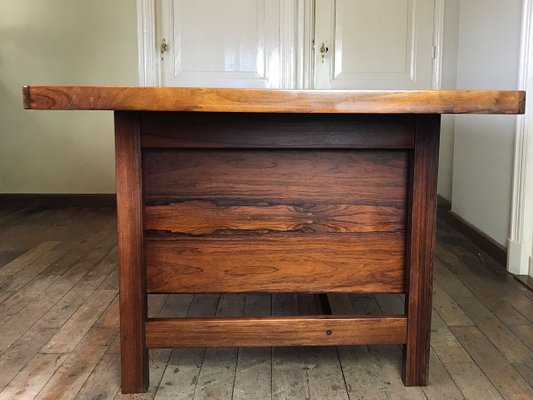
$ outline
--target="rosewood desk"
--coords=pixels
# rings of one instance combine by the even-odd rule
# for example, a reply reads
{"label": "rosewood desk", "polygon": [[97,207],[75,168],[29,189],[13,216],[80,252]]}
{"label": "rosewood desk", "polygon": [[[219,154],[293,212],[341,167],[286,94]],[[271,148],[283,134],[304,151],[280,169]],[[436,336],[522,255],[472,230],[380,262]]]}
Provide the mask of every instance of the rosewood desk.
{"label": "rosewood desk", "polygon": [[[258,346],[404,344],[403,378],[405,385],[427,385],[428,372],[432,283],[432,255],[434,244],[440,114],[523,114],[525,92],[509,91],[426,91],[398,92],[316,91],[127,87],[24,86],[25,109],[115,110],[115,121],[118,224],[122,389],[126,393],[147,391],[148,383],[148,348],[187,347],[231,347]],[[227,318],[147,318],[147,293],[240,293],[244,292],[343,293],[406,293],[406,307],[403,315],[369,316],[345,315]]]}

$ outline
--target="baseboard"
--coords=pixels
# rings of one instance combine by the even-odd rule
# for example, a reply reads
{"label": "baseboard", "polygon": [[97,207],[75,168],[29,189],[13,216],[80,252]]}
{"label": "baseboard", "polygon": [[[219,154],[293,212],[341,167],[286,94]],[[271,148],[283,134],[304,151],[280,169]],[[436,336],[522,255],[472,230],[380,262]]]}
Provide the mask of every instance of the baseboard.
{"label": "baseboard", "polygon": [[437,204],[440,215],[444,216],[449,225],[462,234],[488,254],[504,268],[507,268],[507,249],[495,241],[477,228],[472,225],[456,214],[451,211],[451,202],[439,195]]}
{"label": "baseboard", "polygon": [[437,197],[437,206],[439,211],[443,211],[447,212],[451,210],[451,201],[439,195]]}
{"label": "baseboard", "polygon": [[533,291],[533,278],[526,275],[515,275],[515,278],[520,282],[531,290]]}
{"label": "baseboard", "polygon": [[0,207],[31,207],[40,206],[53,208],[64,207],[116,207],[116,194],[0,194]]}

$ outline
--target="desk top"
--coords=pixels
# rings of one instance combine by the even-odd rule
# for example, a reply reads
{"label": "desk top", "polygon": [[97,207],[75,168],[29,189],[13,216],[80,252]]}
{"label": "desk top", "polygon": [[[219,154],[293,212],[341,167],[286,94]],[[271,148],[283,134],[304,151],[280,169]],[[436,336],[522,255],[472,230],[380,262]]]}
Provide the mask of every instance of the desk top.
{"label": "desk top", "polygon": [[212,112],[292,113],[390,114],[523,114],[525,109],[525,92],[521,91],[364,91],[342,90],[295,90],[156,87],[57,86],[23,86],[23,100],[25,109],[87,110],[175,111]]}

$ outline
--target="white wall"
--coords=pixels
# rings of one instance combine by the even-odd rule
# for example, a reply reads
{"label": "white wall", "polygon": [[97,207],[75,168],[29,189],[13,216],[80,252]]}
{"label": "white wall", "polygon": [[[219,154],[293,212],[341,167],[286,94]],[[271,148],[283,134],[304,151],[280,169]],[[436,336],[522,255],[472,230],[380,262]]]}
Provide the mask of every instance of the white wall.
{"label": "white wall", "polygon": [[112,112],[23,111],[21,87],[24,83],[43,84],[74,84],[137,85],[136,3],[130,0],[89,0],[0,0],[0,193],[99,193],[114,192],[114,144]]}
{"label": "white wall", "polygon": [[[510,217],[511,199],[513,143],[516,117],[508,116],[457,116],[455,126],[452,202],[451,210],[504,246],[508,238]],[[516,89],[518,84],[519,57],[522,4],[522,0],[460,0],[459,39],[457,66],[457,89]]]}

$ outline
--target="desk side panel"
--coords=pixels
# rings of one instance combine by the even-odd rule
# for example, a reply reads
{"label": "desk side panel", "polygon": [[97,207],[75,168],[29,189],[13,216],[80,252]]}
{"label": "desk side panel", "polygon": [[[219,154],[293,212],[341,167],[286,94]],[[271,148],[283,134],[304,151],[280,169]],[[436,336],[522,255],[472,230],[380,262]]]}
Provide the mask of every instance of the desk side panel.
{"label": "desk side panel", "polygon": [[405,241],[408,153],[400,150],[290,149],[168,149],[144,149],[144,185],[145,195],[144,218],[148,290],[152,293],[239,292],[361,292],[399,293],[404,291],[405,273]]}

